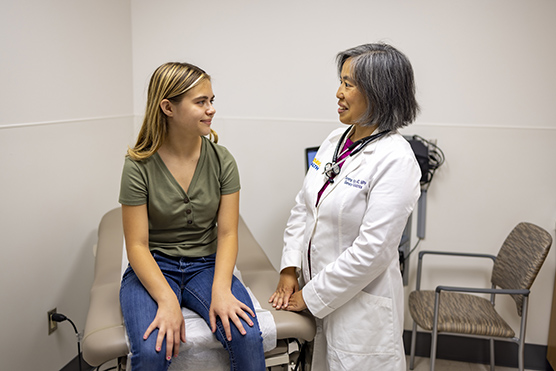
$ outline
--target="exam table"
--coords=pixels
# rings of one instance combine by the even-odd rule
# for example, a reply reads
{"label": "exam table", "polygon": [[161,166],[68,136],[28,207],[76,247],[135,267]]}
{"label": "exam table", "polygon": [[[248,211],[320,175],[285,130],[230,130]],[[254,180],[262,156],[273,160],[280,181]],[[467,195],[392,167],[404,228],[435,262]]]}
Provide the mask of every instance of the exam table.
{"label": "exam table", "polygon": [[[101,220],[98,231],[98,242],[96,246],[95,258],[94,279],[90,294],[90,304],[82,344],[84,360],[92,366],[98,366],[113,360],[117,360],[119,370],[125,370],[126,362],[129,351],[119,301],[119,292],[122,273],[122,260],[124,239],[120,207],[106,213]],[[316,331],[314,320],[310,314],[274,310],[267,301],[275,289],[280,277],[240,216],[239,223],[239,252],[236,266],[245,285],[258,300],[262,312],[270,313],[275,325],[276,347],[265,353],[266,365],[269,370],[293,370],[302,348],[313,340]],[[218,341],[214,338],[220,351],[226,352]],[[186,333],[189,321],[186,317]],[[223,366],[223,371],[229,366]]]}

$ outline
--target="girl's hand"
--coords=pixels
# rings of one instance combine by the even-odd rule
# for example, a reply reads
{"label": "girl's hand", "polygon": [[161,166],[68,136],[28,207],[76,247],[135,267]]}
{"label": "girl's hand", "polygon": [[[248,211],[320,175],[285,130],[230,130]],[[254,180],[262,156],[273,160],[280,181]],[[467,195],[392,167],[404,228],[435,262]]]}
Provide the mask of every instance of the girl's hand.
{"label": "girl's hand", "polygon": [[157,327],[159,329],[156,344],[156,351],[159,352],[162,348],[164,338],[166,338],[166,359],[171,361],[172,355],[176,358],[179,353],[180,341],[185,343],[185,324],[180,305],[177,300],[177,299],[168,303],[159,303],[157,313],[154,320],[149,326],[144,334],[143,339],[146,340]]}
{"label": "girl's hand", "polygon": [[287,309],[290,303],[290,299],[294,293],[299,292],[299,284],[297,278],[296,271],[296,267],[289,267],[282,270],[280,274],[280,279],[276,290],[269,299],[269,303],[272,303],[272,306],[277,309]]}
{"label": "girl's hand", "polygon": [[[232,340],[230,325],[230,321],[233,323],[242,335],[247,334],[240,319],[243,319],[249,326],[253,326],[253,321],[251,318],[255,317],[255,313],[247,305],[236,299],[230,290],[213,290],[212,295],[211,306],[209,310],[209,317],[211,329],[213,333],[217,331],[216,320],[219,317],[224,328],[226,337],[228,341]],[[248,312],[252,316],[249,318]]]}

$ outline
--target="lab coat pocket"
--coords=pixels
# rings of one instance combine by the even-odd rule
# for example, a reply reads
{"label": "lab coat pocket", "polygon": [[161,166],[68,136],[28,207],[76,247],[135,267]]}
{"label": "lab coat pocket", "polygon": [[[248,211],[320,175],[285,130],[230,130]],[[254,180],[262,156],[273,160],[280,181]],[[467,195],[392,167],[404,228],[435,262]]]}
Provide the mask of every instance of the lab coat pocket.
{"label": "lab coat pocket", "polygon": [[338,351],[355,354],[383,354],[395,354],[395,348],[392,303],[392,299],[373,295],[360,291],[355,297],[329,315],[325,325],[330,328],[326,331],[328,344]]}

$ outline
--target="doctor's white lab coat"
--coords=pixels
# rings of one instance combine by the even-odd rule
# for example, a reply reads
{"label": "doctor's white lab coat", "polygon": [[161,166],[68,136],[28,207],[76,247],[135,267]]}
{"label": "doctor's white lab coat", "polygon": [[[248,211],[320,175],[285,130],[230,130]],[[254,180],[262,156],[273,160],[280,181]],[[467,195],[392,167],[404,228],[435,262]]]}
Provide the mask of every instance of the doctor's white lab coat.
{"label": "doctor's white lab coat", "polygon": [[302,189],[298,194],[285,231],[281,269],[288,267],[300,268],[303,297],[310,312],[318,319],[312,369],[316,371],[327,370],[397,370],[405,370],[405,356],[402,338],[403,328],[403,284],[399,266],[398,247],[403,230],[420,194],[419,180],[421,176],[419,167],[409,143],[399,133],[394,132],[367,145],[364,150],[346,160],[340,173],[328,187],[316,206],[317,195],[326,179],[323,173],[325,164],[331,161],[337,143],[345,127],[332,132],[321,146],[305,178]]}

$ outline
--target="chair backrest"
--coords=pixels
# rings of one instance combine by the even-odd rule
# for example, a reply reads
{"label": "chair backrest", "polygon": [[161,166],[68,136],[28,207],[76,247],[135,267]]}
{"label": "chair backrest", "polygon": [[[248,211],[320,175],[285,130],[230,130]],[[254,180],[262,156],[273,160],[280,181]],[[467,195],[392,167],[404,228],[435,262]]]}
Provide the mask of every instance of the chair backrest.
{"label": "chair backrest", "polygon": [[236,264],[238,269],[242,272],[245,271],[260,271],[275,270],[273,266],[265,253],[250,231],[240,214],[238,225],[238,234],[239,250]]}
{"label": "chair backrest", "polygon": [[118,207],[109,211],[103,216],[99,225],[95,264],[94,285],[112,284],[121,282],[123,245],[124,241],[122,219],[121,208]]}
{"label": "chair backrest", "polygon": [[[497,256],[492,273],[491,282],[498,287],[505,289],[530,289],[547,256],[552,243],[552,236],[544,229],[530,223],[522,222],[513,229],[505,240]],[[523,295],[511,295],[516,303],[518,315],[521,316],[523,299]]]}

